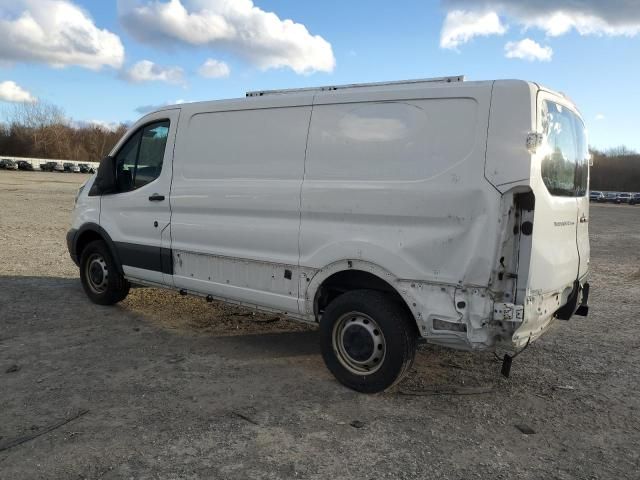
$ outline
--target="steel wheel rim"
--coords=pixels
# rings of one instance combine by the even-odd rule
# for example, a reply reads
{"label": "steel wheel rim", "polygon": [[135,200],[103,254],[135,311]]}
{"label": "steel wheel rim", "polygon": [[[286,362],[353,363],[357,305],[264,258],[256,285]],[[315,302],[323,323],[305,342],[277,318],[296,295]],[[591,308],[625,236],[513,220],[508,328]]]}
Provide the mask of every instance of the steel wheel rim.
{"label": "steel wheel rim", "polygon": [[370,375],[379,370],[384,361],[386,354],[386,340],[379,325],[369,316],[360,312],[350,312],[341,316],[335,324],[332,336],[333,348],[340,363],[351,372],[358,375]]}
{"label": "steel wheel rim", "polygon": [[108,270],[106,262],[103,256],[97,253],[93,253],[89,258],[86,264],[85,271],[85,278],[87,279],[87,283],[92,292],[96,294],[101,294],[105,292],[108,286]]}

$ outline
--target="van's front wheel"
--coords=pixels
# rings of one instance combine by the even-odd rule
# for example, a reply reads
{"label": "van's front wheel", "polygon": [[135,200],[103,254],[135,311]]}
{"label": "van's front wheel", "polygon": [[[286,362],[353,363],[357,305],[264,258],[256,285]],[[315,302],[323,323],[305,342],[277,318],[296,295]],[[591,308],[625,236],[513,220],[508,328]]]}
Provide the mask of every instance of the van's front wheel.
{"label": "van's front wheel", "polygon": [[97,304],[104,305],[111,305],[121,301],[127,296],[130,288],[129,282],[119,273],[114,260],[106,244],[103,241],[97,240],[88,244],[82,251],[80,263],[80,278],[85,292],[91,301]]}
{"label": "van's front wheel", "polygon": [[321,346],[322,354],[327,367],[341,383],[357,391],[365,393],[375,393],[385,390],[400,380],[409,369],[415,356],[417,335],[413,320],[403,307],[387,295],[379,292],[366,290],[358,290],[345,293],[330,303],[324,312],[320,324]]}

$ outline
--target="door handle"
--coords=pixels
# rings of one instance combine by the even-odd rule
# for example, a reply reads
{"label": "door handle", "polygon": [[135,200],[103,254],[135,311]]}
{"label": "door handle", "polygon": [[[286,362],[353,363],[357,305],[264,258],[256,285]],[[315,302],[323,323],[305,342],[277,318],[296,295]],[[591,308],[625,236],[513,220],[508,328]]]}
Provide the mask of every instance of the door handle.
{"label": "door handle", "polygon": [[165,199],[165,197],[166,196],[155,193],[148,197],[149,201],[164,201]]}

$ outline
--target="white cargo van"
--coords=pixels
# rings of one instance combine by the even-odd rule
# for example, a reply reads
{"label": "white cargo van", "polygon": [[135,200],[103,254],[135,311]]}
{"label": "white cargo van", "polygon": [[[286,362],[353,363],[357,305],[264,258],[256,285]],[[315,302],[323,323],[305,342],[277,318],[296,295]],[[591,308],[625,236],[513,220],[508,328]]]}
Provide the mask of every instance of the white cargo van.
{"label": "white cargo van", "polygon": [[466,82],[461,76],[426,80],[247,93],[247,98],[186,104],[163,108],[140,119],[121,140],[78,194],[72,228],[67,237],[70,254],[79,266],[83,287],[92,302],[111,305],[125,298],[131,283],[162,287],[275,312],[320,325],[321,351],[327,366],[342,383],[361,392],[378,392],[397,382],[410,367],[418,340],[460,349],[522,348],[542,334],[552,321],[587,313],[589,253],[588,230],[589,159],[584,125],[576,106],[565,96],[534,83],[517,80]]}

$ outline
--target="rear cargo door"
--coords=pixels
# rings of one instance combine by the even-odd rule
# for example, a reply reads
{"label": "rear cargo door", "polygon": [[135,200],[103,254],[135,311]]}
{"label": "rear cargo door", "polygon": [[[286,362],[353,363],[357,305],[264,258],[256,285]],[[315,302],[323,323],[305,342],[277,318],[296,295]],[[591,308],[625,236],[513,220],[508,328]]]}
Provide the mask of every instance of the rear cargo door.
{"label": "rear cargo door", "polygon": [[579,275],[580,278],[584,277],[589,271],[590,253],[589,236],[588,232],[589,212],[589,201],[587,197],[580,197],[578,200],[578,214],[577,237],[578,250],[580,258]]}
{"label": "rear cargo door", "polygon": [[583,277],[588,273],[590,260],[590,251],[588,227],[589,223],[589,174],[590,156],[588,148],[588,141],[585,127],[581,120],[577,117],[576,122],[576,127],[578,156],[576,168],[576,173],[577,211],[578,215],[577,228],[577,243],[580,260],[579,271],[579,278]]}
{"label": "rear cargo door", "polygon": [[[573,282],[588,268],[588,240],[587,236],[588,208],[587,190],[588,164],[584,126],[579,116],[564,98],[541,90],[538,95],[538,132],[543,133],[543,143],[537,149],[533,163],[532,184],[535,196],[535,211],[531,232],[532,238],[528,290],[534,295],[560,291],[572,286]],[[523,221],[523,234],[529,229]]]}

